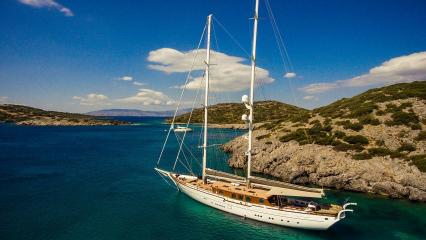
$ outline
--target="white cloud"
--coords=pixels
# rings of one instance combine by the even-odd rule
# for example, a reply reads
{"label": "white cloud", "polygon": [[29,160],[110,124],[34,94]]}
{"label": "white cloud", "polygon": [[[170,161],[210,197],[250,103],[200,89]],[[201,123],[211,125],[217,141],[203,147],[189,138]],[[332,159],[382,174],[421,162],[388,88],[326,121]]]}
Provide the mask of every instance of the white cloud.
{"label": "white cloud", "polygon": [[[251,66],[243,63],[247,60],[240,57],[232,56],[219,52],[211,51],[211,68],[210,66],[211,79],[210,86],[212,91],[225,92],[240,91],[249,88],[250,80]],[[183,52],[169,48],[162,48],[150,52],[147,60],[152,63],[148,67],[155,70],[161,71],[168,74],[175,73],[182,73],[190,70],[193,60],[196,55],[196,50],[192,50],[187,52]],[[257,81],[262,84],[271,83],[275,80],[269,76],[269,72],[262,68],[256,67],[256,73]],[[200,48],[192,70],[202,70],[205,68],[204,59],[206,50]],[[188,89],[197,89],[201,87],[202,76],[198,76],[190,80],[187,86]]]}
{"label": "white cloud", "polygon": [[132,81],[133,79],[133,77],[131,76],[124,76],[116,78],[116,80],[128,81]]}
{"label": "white cloud", "polygon": [[31,6],[37,8],[46,8],[53,9],[59,11],[64,14],[64,15],[69,17],[74,16],[74,13],[68,8],[58,3],[54,0],[18,0],[20,3]]}
{"label": "white cloud", "polygon": [[5,101],[9,98],[6,96],[0,96],[0,103],[7,102]]}
{"label": "white cloud", "polygon": [[147,84],[141,82],[135,81],[132,83],[137,86],[143,86]]}
{"label": "white cloud", "polygon": [[130,97],[118,99],[116,100],[117,102],[135,104],[141,104],[145,106],[152,105],[171,105],[175,104],[175,101],[166,95],[162,92],[149,89],[139,89],[139,92],[135,95]]}
{"label": "white cloud", "polygon": [[78,96],[74,96],[73,99],[79,101],[81,105],[89,106],[98,105],[110,105],[109,101],[108,103],[109,98],[106,96],[102,94],[91,93],[84,96],[82,97]]}
{"label": "white cloud", "polygon": [[361,87],[379,85],[387,85],[404,82],[422,81],[426,81],[426,52],[417,52],[409,55],[393,58],[383,63],[379,66],[370,69],[368,73],[349,79],[336,81],[329,83],[319,83],[311,84],[301,88],[300,90],[311,94],[316,93],[320,93],[339,88],[350,87]]}
{"label": "white cloud", "polygon": [[284,77],[289,79],[292,78],[296,77],[296,73],[292,72],[287,72],[284,76]]}
{"label": "white cloud", "polygon": [[317,97],[310,95],[306,95],[308,96],[304,96],[303,99],[306,100],[310,101],[315,100],[316,101],[319,99]]}

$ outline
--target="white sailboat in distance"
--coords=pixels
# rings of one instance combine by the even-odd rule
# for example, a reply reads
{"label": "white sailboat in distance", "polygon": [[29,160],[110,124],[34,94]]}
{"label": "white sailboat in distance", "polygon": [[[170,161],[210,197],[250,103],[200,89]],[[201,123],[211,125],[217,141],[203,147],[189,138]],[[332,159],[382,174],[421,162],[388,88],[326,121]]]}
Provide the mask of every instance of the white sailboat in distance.
{"label": "white sailboat in distance", "polygon": [[[343,205],[333,204],[320,204],[315,201],[326,196],[323,189],[306,187],[258,177],[251,175],[253,117],[254,89],[256,65],[256,47],[258,19],[259,0],[256,0],[255,7],[252,47],[251,66],[250,95],[244,95],[241,100],[249,112],[241,117],[248,125],[247,176],[243,177],[205,167],[209,156],[207,155],[208,139],[208,108],[210,53],[210,38],[212,19],[212,15],[207,16],[207,41],[204,78],[205,91],[204,98],[204,116],[202,170],[202,176],[198,177],[192,173],[184,174],[158,168],[164,148],[164,144],[155,170],[164,178],[171,180],[180,191],[199,202],[214,208],[243,217],[267,223],[289,227],[316,230],[326,230],[346,217],[346,212],[353,212],[347,207],[357,203],[347,203]],[[173,128],[172,126],[166,138],[166,143]],[[179,151],[183,148],[181,142]]]}

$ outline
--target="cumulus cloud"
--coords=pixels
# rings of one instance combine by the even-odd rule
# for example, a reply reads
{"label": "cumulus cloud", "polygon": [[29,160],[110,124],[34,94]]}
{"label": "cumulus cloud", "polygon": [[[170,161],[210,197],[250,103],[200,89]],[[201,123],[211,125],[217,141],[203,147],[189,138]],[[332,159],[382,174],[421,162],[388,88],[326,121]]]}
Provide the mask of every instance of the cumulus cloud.
{"label": "cumulus cloud", "polygon": [[[210,69],[211,77],[210,87],[211,91],[224,92],[240,91],[249,88],[250,80],[251,66],[243,63],[248,60],[240,57],[232,56],[219,52],[211,51],[211,65]],[[196,55],[196,50],[192,50],[184,52],[169,48],[162,48],[150,52],[147,60],[152,63],[148,67],[151,69],[163,72],[168,74],[175,73],[180,73],[187,72],[191,67],[193,60]],[[264,84],[271,83],[275,80],[269,76],[269,72],[263,68],[257,67],[256,70],[256,76],[259,83]],[[194,63],[193,70],[203,70],[205,67],[204,58],[206,53],[206,49],[200,49]],[[201,87],[203,76],[198,76],[190,80],[187,86],[188,89],[197,89]]]}
{"label": "cumulus cloud", "polygon": [[140,86],[142,86],[146,84],[141,82],[135,81],[134,80],[133,85]]}
{"label": "cumulus cloud", "polygon": [[171,105],[175,104],[175,101],[163,93],[164,92],[157,91],[150,89],[142,88],[144,89],[139,89],[139,91],[136,95],[129,97],[125,98],[117,99],[117,102],[135,104],[141,104],[145,106],[154,105]]}
{"label": "cumulus cloud", "polygon": [[69,17],[74,16],[74,13],[68,8],[58,3],[54,0],[18,0],[20,3],[31,6],[37,8],[47,8],[56,10],[64,14],[64,15]]}
{"label": "cumulus cloud", "polygon": [[82,96],[74,96],[73,98],[74,100],[78,100],[81,105],[89,106],[98,105],[110,105],[109,101],[108,103],[109,98],[106,96],[102,94],[90,93],[85,96],[81,97]]}
{"label": "cumulus cloud", "polygon": [[351,87],[361,87],[379,85],[387,85],[404,82],[422,81],[426,81],[426,52],[417,52],[409,55],[393,58],[383,63],[379,66],[370,69],[368,73],[349,79],[336,81],[329,83],[319,83],[311,84],[301,88],[302,91],[311,94],[320,93],[340,88]]}
{"label": "cumulus cloud", "polygon": [[296,73],[292,72],[287,72],[284,76],[284,77],[289,79],[292,78],[296,77]]}
{"label": "cumulus cloud", "polygon": [[131,76],[124,76],[116,78],[116,80],[128,81],[132,81],[133,79],[133,77]]}
{"label": "cumulus cloud", "polygon": [[314,96],[310,95],[306,95],[308,96],[304,96],[303,99],[309,101],[316,100],[314,101],[318,100],[318,98]]}

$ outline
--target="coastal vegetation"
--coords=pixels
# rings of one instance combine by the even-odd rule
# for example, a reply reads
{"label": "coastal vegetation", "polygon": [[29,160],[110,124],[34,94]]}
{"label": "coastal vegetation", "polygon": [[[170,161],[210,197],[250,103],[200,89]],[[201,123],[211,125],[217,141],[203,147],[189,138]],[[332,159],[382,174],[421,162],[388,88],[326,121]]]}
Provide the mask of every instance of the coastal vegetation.
{"label": "coastal vegetation", "polygon": [[104,118],[97,118],[92,116],[81,114],[60,112],[54,111],[47,111],[40,109],[21,105],[5,104],[0,106],[0,122],[11,123],[19,125],[53,125],[60,126],[95,125],[121,125],[128,123],[120,121]]}
{"label": "coastal vegetation", "polygon": [[[283,121],[298,122],[306,122],[310,117],[310,111],[302,108],[276,101],[260,101],[255,103],[254,119],[255,123],[270,122],[278,123]],[[210,106],[209,107],[208,121],[212,124],[230,124],[241,123],[241,116],[245,113],[247,113],[247,109],[243,104],[237,103],[222,103]],[[199,123],[203,122],[204,114],[204,108],[198,108],[193,110],[190,123]],[[181,123],[187,123],[189,118],[190,112],[176,117],[175,121]]]}

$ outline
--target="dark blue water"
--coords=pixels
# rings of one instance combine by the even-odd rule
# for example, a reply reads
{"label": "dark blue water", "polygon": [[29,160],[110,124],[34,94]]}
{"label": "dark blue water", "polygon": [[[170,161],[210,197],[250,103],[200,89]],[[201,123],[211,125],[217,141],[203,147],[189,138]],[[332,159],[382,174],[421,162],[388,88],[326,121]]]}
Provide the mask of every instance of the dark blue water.
{"label": "dark blue water", "polygon": [[[426,205],[402,200],[390,200],[382,197],[360,194],[329,191],[329,199],[342,202],[347,197],[359,203],[356,212],[326,232],[305,231],[274,226],[243,219],[199,204],[165,183],[153,170],[168,127],[158,118],[130,119],[144,123],[136,126],[72,127],[39,127],[0,125],[0,239],[157,239],[372,239],[423,239],[426,235]],[[212,130],[212,142],[220,142],[223,137],[228,138],[240,134],[233,131]],[[172,167],[175,157],[176,146],[168,148],[163,161],[164,167]],[[226,169],[226,164],[219,163],[227,156],[216,151],[213,166]],[[196,146],[199,139],[199,132],[195,131],[187,136],[196,154]],[[193,161],[193,171],[197,170],[197,163]],[[176,139],[171,138],[172,145],[176,145]]]}

